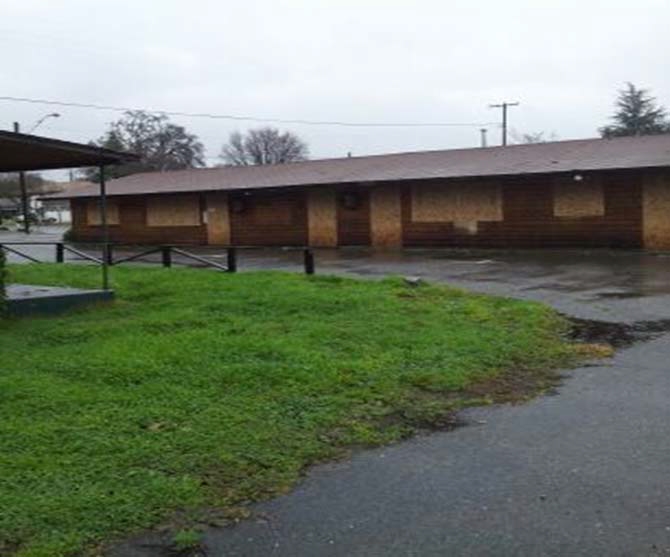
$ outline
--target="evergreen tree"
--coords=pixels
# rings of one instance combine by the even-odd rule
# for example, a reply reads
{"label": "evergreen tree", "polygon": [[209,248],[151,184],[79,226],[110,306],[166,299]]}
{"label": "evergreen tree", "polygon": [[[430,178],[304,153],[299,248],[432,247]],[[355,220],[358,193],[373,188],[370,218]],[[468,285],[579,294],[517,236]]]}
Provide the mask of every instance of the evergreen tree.
{"label": "evergreen tree", "polygon": [[619,95],[616,104],[616,110],[612,118],[613,124],[600,128],[599,133],[605,138],[614,137],[650,135],[670,133],[670,124],[666,118],[666,111],[661,105],[657,104],[656,99],[650,95],[648,89],[637,89],[634,84],[628,82],[625,88],[619,91]]}

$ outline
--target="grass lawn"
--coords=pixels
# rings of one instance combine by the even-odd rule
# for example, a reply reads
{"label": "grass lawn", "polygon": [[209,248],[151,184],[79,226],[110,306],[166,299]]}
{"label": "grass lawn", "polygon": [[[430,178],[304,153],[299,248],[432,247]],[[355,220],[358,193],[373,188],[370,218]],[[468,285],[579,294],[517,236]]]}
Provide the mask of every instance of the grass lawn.
{"label": "grass lawn", "polygon": [[[576,351],[561,336],[566,323],[550,309],[540,304],[471,294],[441,286],[407,287],[401,279],[370,281],[270,272],[227,274],[202,269],[114,268],[112,274],[118,298],[114,304],[56,317],[0,321],[0,555],[60,557],[96,551],[100,544],[163,522],[185,527],[202,517],[203,509],[226,509],[283,492],[292,485],[306,465],[341,454],[344,447],[385,443],[407,436],[421,426],[442,424],[459,406],[485,403],[518,378],[538,388],[553,378],[549,370],[568,363]],[[10,282],[98,287],[100,270],[85,265],[10,265]]]}

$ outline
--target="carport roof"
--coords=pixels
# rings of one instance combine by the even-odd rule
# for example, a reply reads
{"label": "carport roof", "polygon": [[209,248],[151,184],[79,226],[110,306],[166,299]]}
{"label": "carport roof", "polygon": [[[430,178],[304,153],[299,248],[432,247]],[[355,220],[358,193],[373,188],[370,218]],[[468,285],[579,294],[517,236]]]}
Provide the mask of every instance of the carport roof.
{"label": "carport roof", "polygon": [[[321,160],[266,166],[226,167],[135,174],[109,182],[109,195],[123,195],[240,190],[342,184],[365,184],[392,181],[525,175],[553,173],[670,167],[670,134],[655,136],[577,140],[498,147],[429,151]],[[53,197],[70,198],[96,195],[95,189],[58,194]]]}
{"label": "carport roof", "polygon": [[106,165],[137,160],[137,156],[132,154],[118,152],[94,146],[70,142],[38,136],[4,131],[0,131],[0,172],[6,172],[29,171]]}

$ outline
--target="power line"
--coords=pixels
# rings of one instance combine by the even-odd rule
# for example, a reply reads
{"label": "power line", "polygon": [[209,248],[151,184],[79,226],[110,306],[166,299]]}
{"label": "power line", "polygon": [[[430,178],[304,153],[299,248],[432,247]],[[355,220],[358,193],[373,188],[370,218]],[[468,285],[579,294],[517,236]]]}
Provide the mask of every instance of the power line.
{"label": "power line", "polygon": [[260,122],[283,124],[295,124],[317,126],[368,127],[480,127],[484,125],[489,125],[493,123],[443,122],[424,123],[412,122],[356,122],[338,121],[272,118],[243,115],[205,113],[196,113],[115,106],[42,99],[8,96],[0,96],[0,101],[17,102],[55,106],[120,112],[133,111],[141,111],[170,116],[224,120]]}

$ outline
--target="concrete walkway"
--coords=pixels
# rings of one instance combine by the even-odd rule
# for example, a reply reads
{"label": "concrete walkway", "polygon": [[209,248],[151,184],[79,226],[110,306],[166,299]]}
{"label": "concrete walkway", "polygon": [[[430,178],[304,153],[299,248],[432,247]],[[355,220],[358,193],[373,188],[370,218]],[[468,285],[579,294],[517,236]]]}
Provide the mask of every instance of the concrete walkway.
{"label": "concrete walkway", "polygon": [[[350,460],[315,467],[291,494],[253,507],[253,517],[232,528],[212,529],[204,537],[208,557],[261,556],[309,557],[314,556],[641,556],[670,554],[670,335],[664,334],[670,314],[670,258],[636,253],[573,252],[485,253],[420,252],[393,256],[353,252],[317,255],[318,271],[370,276],[410,274],[448,282],[479,291],[542,300],[573,316],[631,324],[641,330],[657,331],[599,365],[572,370],[556,396],[542,397],[524,405],[473,409],[462,414],[469,425],[451,432],[422,436],[391,447],[360,452]],[[146,538],[116,548],[113,555],[136,556],[162,555]],[[293,264],[279,256],[269,260],[256,253],[256,261],[246,260],[249,268]]]}

